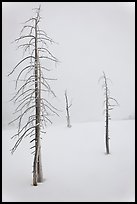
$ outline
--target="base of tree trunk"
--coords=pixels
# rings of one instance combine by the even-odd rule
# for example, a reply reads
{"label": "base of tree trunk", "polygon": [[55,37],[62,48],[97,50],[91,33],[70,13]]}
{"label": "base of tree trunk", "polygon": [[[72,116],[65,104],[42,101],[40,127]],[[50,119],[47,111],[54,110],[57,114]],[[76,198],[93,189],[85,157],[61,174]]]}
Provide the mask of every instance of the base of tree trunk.
{"label": "base of tree trunk", "polygon": [[110,153],[107,149],[106,154],[110,154]]}
{"label": "base of tree trunk", "polygon": [[37,168],[38,175],[37,180],[37,182],[41,183],[42,181],[43,183],[43,176],[42,167],[41,154],[41,147],[40,147],[38,159]]}
{"label": "base of tree trunk", "polygon": [[111,153],[106,152],[107,155]]}
{"label": "base of tree trunk", "polygon": [[34,177],[33,180],[33,186],[37,186],[37,178]]}
{"label": "base of tree trunk", "polygon": [[37,184],[33,184],[33,186],[37,186]]}
{"label": "base of tree trunk", "polygon": [[42,183],[43,181],[43,176],[42,172],[38,174],[37,182]]}

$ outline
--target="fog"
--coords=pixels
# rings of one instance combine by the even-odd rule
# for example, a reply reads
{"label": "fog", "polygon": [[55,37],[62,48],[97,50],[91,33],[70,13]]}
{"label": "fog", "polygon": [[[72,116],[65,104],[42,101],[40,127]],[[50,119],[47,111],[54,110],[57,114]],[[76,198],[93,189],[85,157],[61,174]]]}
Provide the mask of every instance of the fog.
{"label": "fog", "polygon": [[120,105],[121,106],[112,111],[112,119],[127,119],[130,115],[134,116],[135,106],[135,4],[132,2],[3,2],[2,5],[2,119],[4,127],[11,120],[13,119],[14,104],[8,101],[11,99],[15,84],[12,80],[16,78],[17,72],[12,77],[7,77],[8,72],[9,73],[22,57],[22,51],[16,50],[16,44],[12,44],[10,43],[18,37],[22,27],[22,23],[34,15],[32,9],[38,7],[41,3],[41,28],[47,32],[50,37],[59,43],[51,46],[51,49],[54,54],[60,61],[50,74],[59,80],[51,83],[53,89],[57,95],[57,99],[54,99],[54,102],[57,107],[63,110],[60,118],[55,118],[53,123],[62,123],[65,119],[65,103],[64,92],[67,88],[69,100],[72,100],[72,105],[70,113],[72,122],[81,122],[101,120],[104,118],[102,104],[104,99],[103,97],[102,82],[98,84],[98,80],[102,74],[102,71],[105,71],[106,75],[111,79],[113,83],[109,85],[112,97],[116,98]]}

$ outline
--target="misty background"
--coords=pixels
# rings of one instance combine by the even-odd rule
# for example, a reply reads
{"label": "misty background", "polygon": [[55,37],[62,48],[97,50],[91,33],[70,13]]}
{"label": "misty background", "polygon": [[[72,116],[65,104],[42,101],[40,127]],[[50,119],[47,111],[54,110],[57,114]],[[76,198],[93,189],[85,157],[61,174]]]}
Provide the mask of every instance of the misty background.
{"label": "misty background", "polygon": [[56,94],[58,98],[50,100],[57,108],[61,109],[60,118],[56,117],[52,118],[54,124],[59,123],[66,122],[65,101],[64,92],[67,88],[68,93],[68,97],[71,102],[72,99],[72,106],[70,110],[71,119],[71,123],[76,122],[83,122],[104,120],[102,103],[104,99],[102,86],[103,82],[98,84],[98,80],[104,71],[108,77],[112,80],[113,84],[109,84],[112,97],[116,98],[121,106],[114,109],[112,113],[112,120],[126,119],[135,117],[135,4],[132,2],[3,2],[2,5],[2,119],[3,127],[7,127],[8,122],[13,119],[13,113],[15,109],[14,104],[9,101],[13,95],[15,88],[15,82],[13,81],[17,76],[18,72],[9,77],[6,76],[22,58],[22,50],[16,50],[17,46],[16,43],[11,44],[19,35],[23,25],[22,23],[32,17],[34,13],[31,9],[38,7],[41,3],[41,29],[45,30],[49,36],[59,43],[52,45],[49,48],[52,52],[60,61],[50,74],[49,76],[59,79],[50,83],[52,88]]}

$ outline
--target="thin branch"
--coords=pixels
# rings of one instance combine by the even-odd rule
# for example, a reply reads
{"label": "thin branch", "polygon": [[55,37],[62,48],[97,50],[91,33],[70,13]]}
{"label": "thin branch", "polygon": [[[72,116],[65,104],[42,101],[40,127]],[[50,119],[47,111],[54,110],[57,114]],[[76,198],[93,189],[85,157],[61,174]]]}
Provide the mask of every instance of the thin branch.
{"label": "thin branch", "polygon": [[20,33],[20,36],[26,27],[27,28],[35,29],[35,27],[30,25],[27,25],[23,26],[23,27]]}
{"label": "thin branch", "polygon": [[36,148],[35,144],[34,146],[30,147],[30,149]]}
{"label": "thin branch", "polygon": [[23,24],[27,23],[31,21],[37,20],[37,19],[33,17],[34,18],[31,18],[23,23]]}
{"label": "thin branch", "polygon": [[8,75],[9,76],[13,73],[18,66],[24,61],[29,58],[34,58],[35,60],[35,57],[33,56],[29,56],[27,57],[26,57],[19,62]]}
{"label": "thin branch", "polygon": [[44,98],[41,98],[41,100],[43,100],[49,104],[52,108],[58,111],[62,111],[56,108],[48,101]]}
{"label": "thin branch", "polygon": [[[19,136],[19,135],[28,125],[29,124],[33,121],[37,119],[33,119],[32,121],[28,121],[27,124],[24,125],[21,130],[19,130],[17,134],[14,135],[10,138],[12,139],[17,136]],[[20,126],[20,125],[19,124],[19,126]]]}
{"label": "thin branch", "polygon": [[[33,129],[33,130],[24,136],[24,138],[29,136],[30,134],[30,137],[35,135],[36,134],[32,132],[36,129]],[[32,133],[33,133],[33,134],[32,135]]]}
{"label": "thin branch", "polygon": [[46,106],[50,111],[51,109],[51,113],[52,112],[58,116],[59,117],[60,117],[54,110],[47,105],[43,103],[40,105],[42,105]]}
{"label": "thin branch", "polygon": [[73,105],[71,104],[67,107],[69,108]]}
{"label": "thin branch", "polygon": [[31,46],[35,47],[33,43],[23,43],[25,44],[18,45],[17,49],[18,48],[25,47],[26,46],[30,47]]}
{"label": "thin branch", "polygon": [[30,66],[26,66],[23,70],[22,69],[18,76],[16,81],[16,85],[15,90],[17,88],[17,84],[20,77],[23,72],[27,69],[31,67],[34,67],[34,65],[28,65]]}
{"label": "thin branch", "polygon": [[119,107],[119,104],[116,99],[115,99],[111,97],[109,97],[109,99],[114,100],[117,104]]}
{"label": "thin branch", "polygon": [[22,36],[14,40],[13,42],[18,42],[18,41],[23,39],[26,38],[30,37],[34,39],[35,39],[35,36],[31,35],[25,35],[27,36]]}
{"label": "thin branch", "polygon": [[[11,99],[11,101],[15,99],[14,103],[22,96],[26,93],[26,92],[31,91],[35,89],[29,89],[23,92],[18,96],[17,96],[19,92],[17,92],[15,96]],[[17,97],[17,98],[16,99],[16,97]]]}
{"label": "thin branch", "polygon": [[36,127],[38,125],[31,127],[24,132],[23,134],[17,141],[11,150],[12,155],[14,152],[15,151],[22,140],[24,136],[26,133],[27,132],[31,129]]}
{"label": "thin branch", "polygon": [[31,96],[27,98],[24,99],[26,100],[24,100],[19,104],[15,110],[15,111],[19,109],[18,108],[25,102],[28,103],[29,101],[27,100],[35,99],[35,97],[31,97]]}
{"label": "thin branch", "polygon": [[42,114],[42,116],[46,119],[52,124],[52,122],[47,116]]}
{"label": "thin branch", "polygon": [[[26,97],[30,98],[33,94],[34,94],[35,90],[33,92],[27,95],[23,98],[18,101],[20,102],[25,99],[26,99]],[[30,97],[28,97],[29,95]]]}
{"label": "thin branch", "polygon": [[45,56],[39,56],[39,58],[42,58],[43,60],[43,58],[54,61],[55,62],[60,62],[56,59]]}
{"label": "thin branch", "polygon": [[38,48],[39,51],[46,52],[44,51],[48,52],[48,54],[52,57],[57,60],[57,59],[48,49],[44,48]]}
{"label": "thin branch", "polygon": [[47,71],[51,71],[51,70],[46,68],[42,66],[41,67],[41,68]]}

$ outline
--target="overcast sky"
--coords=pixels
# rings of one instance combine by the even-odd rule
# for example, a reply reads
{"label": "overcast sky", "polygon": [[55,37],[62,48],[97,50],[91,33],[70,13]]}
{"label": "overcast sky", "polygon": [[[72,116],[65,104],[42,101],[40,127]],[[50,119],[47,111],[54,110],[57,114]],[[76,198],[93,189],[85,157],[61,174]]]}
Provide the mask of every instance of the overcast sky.
{"label": "overcast sky", "polygon": [[[7,75],[22,57],[22,53],[16,49],[16,44],[11,44],[12,41],[19,36],[20,31],[22,27],[21,23],[33,16],[32,8],[38,7],[41,3],[41,28],[47,32],[58,44],[52,45],[51,49],[56,57],[61,61],[51,74],[51,78],[53,75],[59,79],[55,82],[52,82],[52,86],[58,97],[54,103],[60,108],[64,109],[65,104],[64,97],[64,90],[67,89],[69,98],[72,99],[71,116],[71,122],[81,122],[99,120],[103,120],[102,109],[103,96],[102,83],[98,84],[98,80],[104,70],[107,76],[112,80],[113,84],[109,84],[112,97],[116,98],[120,105],[121,106],[112,111],[112,119],[121,119],[127,117],[132,114],[134,115],[135,105],[135,4],[131,2],[47,2],[2,2],[2,9],[2,80],[3,87],[2,85],[3,124],[7,124],[13,117],[12,112],[15,110],[13,104],[8,102],[14,91],[14,84],[11,80],[15,79],[16,75],[8,78]],[[56,118],[54,123],[62,122],[65,118],[65,109],[60,118]]]}

